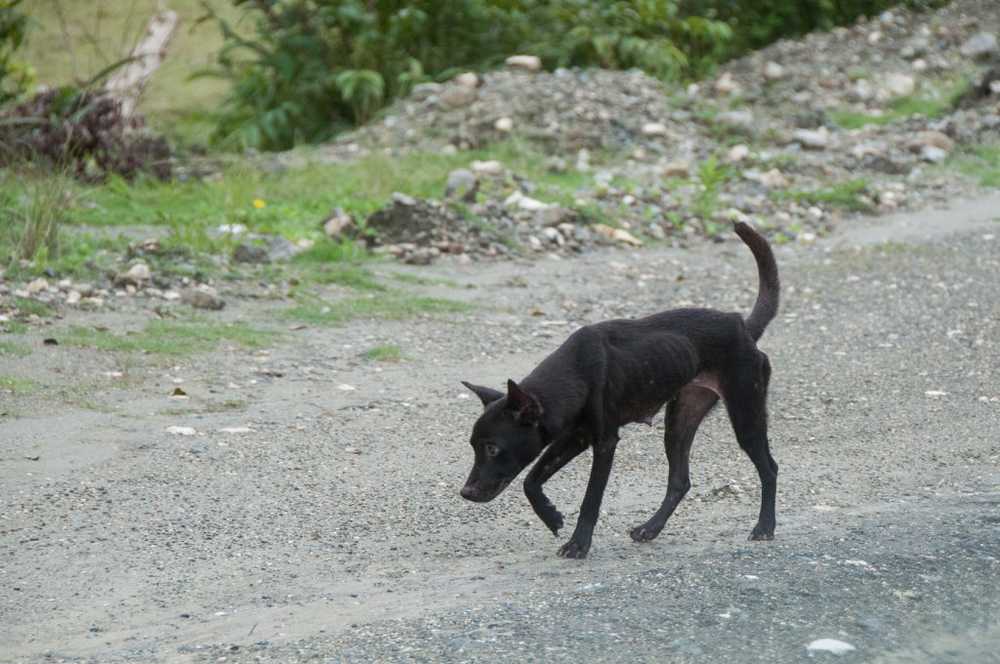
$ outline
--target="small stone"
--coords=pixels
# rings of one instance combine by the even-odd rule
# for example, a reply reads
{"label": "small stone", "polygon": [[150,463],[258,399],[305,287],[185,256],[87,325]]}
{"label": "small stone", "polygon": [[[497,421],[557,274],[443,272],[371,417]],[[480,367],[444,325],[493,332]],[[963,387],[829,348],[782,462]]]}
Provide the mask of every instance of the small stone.
{"label": "small stone", "polygon": [[501,175],[504,171],[504,167],[502,163],[496,160],[480,161],[476,160],[471,163],[471,168],[474,173],[480,175],[494,176]]}
{"label": "small stone", "polygon": [[728,71],[718,78],[714,84],[714,88],[717,93],[721,95],[730,95],[736,93],[739,89],[739,85]]}
{"label": "small stone", "polygon": [[783,189],[789,186],[789,181],[778,168],[773,168],[763,173],[755,173],[752,175],[746,172],[745,176],[758,182],[769,189]]}
{"label": "small stone", "polygon": [[968,39],[960,48],[961,55],[967,58],[975,59],[984,58],[998,52],[998,42],[995,34],[985,32],[981,32]]}
{"label": "small stone", "polygon": [[324,234],[331,239],[338,239],[342,237],[346,231],[354,226],[354,221],[352,216],[340,208],[336,208],[333,212],[323,223]]}
{"label": "small stone", "polygon": [[668,135],[668,131],[667,126],[661,123],[651,122],[652,123],[647,123],[642,126],[642,131],[643,135],[651,137],[660,137]]}
{"label": "small stone", "polygon": [[416,206],[417,202],[413,197],[400,192],[395,192],[391,194],[391,201],[395,204],[407,207],[411,207]]}
{"label": "small stone", "polygon": [[166,428],[166,432],[174,435],[187,436],[192,436],[196,435],[197,431],[192,427],[180,426],[171,426]]}
{"label": "small stone", "polygon": [[920,154],[922,160],[932,163],[942,163],[947,157],[948,153],[944,150],[938,147],[931,145],[924,145]]}
{"label": "small stone", "polygon": [[548,227],[543,229],[543,235],[548,242],[562,246],[565,244],[565,240],[560,232],[556,228]]}
{"label": "small stone", "polygon": [[718,114],[716,118],[718,122],[731,128],[747,132],[753,131],[754,125],[754,116],[752,112],[742,108],[741,110],[729,111]]}
{"label": "small stone", "polygon": [[915,73],[920,73],[925,72],[929,66],[926,60],[919,58],[912,61],[912,67]]}
{"label": "small stone", "polygon": [[531,55],[514,55],[507,58],[505,62],[508,67],[515,69],[519,69],[532,72],[536,72],[541,70],[542,64],[539,57]]}
{"label": "small stone", "polygon": [[450,172],[448,176],[445,191],[446,198],[467,196],[477,188],[478,180],[474,173],[467,169],[457,169]]}
{"label": "small stone", "polygon": [[906,96],[913,94],[916,84],[914,77],[907,74],[898,73],[892,73],[886,76],[882,83],[884,92],[890,98]]}
{"label": "small stone", "polygon": [[551,173],[556,173],[558,174],[568,172],[568,164],[565,158],[557,156],[546,158],[545,166],[547,171]]}
{"label": "small stone", "polygon": [[25,289],[29,295],[36,295],[48,290],[49,284],[45,278],[38,278],[28,283]]}
{"label": "small stone", "polygon": [[470,88],[477,88],[480,84],[480,78],[475,72],[465,72],[454,77],[453,81],[458,85]]}
{"label": "small stone", "polygon": [[241,243],[234,248],[232,256],[234,261],[241,263],[264,264],[269,262],[268,252],[265,248],[260,246]]}
{"label": "small stone", "polygon": [[537,211],[547,209],[550,205],[527,196],[518,191],[514,191],[504,202],[505,207],[516,207],[522,210],[529,211]]}
{"label": "small stone", "polygon": [[508,117],[500,117],[494,124],[494,128],[498,131],[506,133],[510,132],[513,128],[513,120]]}
{"label": "small stone", "polygon": [[595,224],[591,228],[600,235],[608,239],[637,247],[642,246],[642,242],[623,229],[610,227],[604,224]]}
{"label": "small stone", "polygon": [[426,82],[424,83],[420,83],[414,86],[409,97],[415,101],[423,101],[439,93],[443,87],[441,84],[432,82]]}
{"label": "small stone", "polygon": [[785,72],[784,67],[777,63],[770,60],[765,66],[764,71],[764,76],[767,80],[774,81],[783,78]]}
{"label": "small stone", "polygon": [[947,135],[942,132],[933,130],[928,130],[919,132],[914,136],[910,144],[913,148],[920,149],[926,146],[932,146],[940,149],[946,152],[950,152],[954,147],[954,141]]}
{"label": "small stone", "polygon": [[181,294],[181,301],[195,308],[210,310],[222,310],[225,306],[225,302],[211,289],[207,287],[185,289]]}
{"label": "small stone", "polygon": [[73,306],[79,304],[82,298],[81,292],[73,290],[68,293],[65,301],[67,305]]}
{"label": "small stone", "polygon": [[690,170],[690,163],[686,161],[675,161],[666,163],[661,172],[664,177],[672,177],[685,178],[689,176]]}
{"label": "small stone", "polygon": [[536,212],[536,220],[539,225],[546,227],[561,227],[565,224],[572,223],[576,218],[577,214],[574,210],[555,205],[551,205]]}
{"label": "small stone", "polygon": [[144,263],[137,263],[127,270],[127,271],[116,276],[114,282],[117,287],[125,287],[130,286],[137,287],[147,284],[151,279],[151,272],[149,267]]}
{"label": "small stone", "polygon": [[841,640],[824,638],[815,640],[806,645],[807,652],[828,652],[837,655],[841,655],[857,649],[852,645]]}
{"label": "small stone", "polygon": [[726,159],[727,163],[739,163],[746,159],[750,155],[750,150],[748,146],[744,144],[737,144],[730,149],[727,154]]}
{"label": "small stone", "polygon": [[475,101],[478,97],[478,93],[476,89],[461,85],[451,85],[441,92],[438,98],[441,105],[447,109],[458,109],[469,105]]}
{"label": "small stone", "polygon": [[795,130],[792,137],[803,146],[808,149],[819,150],[825,149],[829,144],[829,132],[824,126],[816,130],[802,129]]}

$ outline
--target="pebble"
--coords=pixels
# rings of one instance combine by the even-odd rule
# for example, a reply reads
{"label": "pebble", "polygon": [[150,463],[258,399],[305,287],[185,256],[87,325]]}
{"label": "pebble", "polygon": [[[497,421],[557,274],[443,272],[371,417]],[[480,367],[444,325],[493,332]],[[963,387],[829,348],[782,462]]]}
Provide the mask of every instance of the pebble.
{"label": "pebble", "polygon": [[508,57],[505,61],[508,67],[533,72],[541,71],[542,65],[541,60],[537,56],[529,55],[515,55]]}

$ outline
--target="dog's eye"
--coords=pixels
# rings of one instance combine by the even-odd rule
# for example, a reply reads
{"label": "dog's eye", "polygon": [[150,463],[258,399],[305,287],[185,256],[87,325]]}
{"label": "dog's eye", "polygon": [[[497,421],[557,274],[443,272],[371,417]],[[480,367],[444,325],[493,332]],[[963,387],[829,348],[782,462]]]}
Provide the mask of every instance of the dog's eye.
{"label": "dog's eye", "polygon": [[495,458],[499,453],[499,449],[496,445],[492,444],[487,444],[484,446],[484,450],[487,456],[491,458]]}

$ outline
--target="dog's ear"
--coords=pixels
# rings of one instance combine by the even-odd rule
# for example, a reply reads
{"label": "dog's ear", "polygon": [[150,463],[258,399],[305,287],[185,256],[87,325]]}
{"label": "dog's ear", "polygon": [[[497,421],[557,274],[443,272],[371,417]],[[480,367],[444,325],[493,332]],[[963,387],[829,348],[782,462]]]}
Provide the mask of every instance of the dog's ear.
{"label": "dog's ear", "polygon": [[506,408],[514,412],[519,422],[526,424],[536,424],[540,422],[542,411],[541,403],[532,395],[524,390],[513,381],[509,379]]}
{"label": "dog's ear", "polygon": [[486,387],[475,385],[465,381],[461,381],[463,385],[477,395],[485,408],[490,404],[504,396],[502,392]]}

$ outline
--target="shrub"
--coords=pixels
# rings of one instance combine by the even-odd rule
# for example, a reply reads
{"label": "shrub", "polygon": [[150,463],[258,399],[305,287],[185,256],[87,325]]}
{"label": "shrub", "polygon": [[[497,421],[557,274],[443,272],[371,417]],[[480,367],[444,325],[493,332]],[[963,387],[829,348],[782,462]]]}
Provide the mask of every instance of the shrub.
{"label": "shrub", "polygon": [[14,60],[13,54],[19,49],[23,42],[27,25],[27,16],[17,9],[22,0],[0,0],[0,105],[20,96],[27,87],[31,78],[30,69],[21,62]]}
{"label": "shrub", "polygon": [[233,86],[219,119],[215,140],[236,147],[250,146],[270,150],[291,148],[295,143],[324,141],[338,130],[368,120],[374,112],[421,80],[442,80],[463,69],[481,69],[495,65],[514,52],[538,53],[548,67],[578,65],[617,68],[639,67],[664,79],[686,75],[717,59],[731,33],[727,25],[699,17],[678,17],[676,0],[625,0],[594,2],[587,0],[429,0],[419,3],[396,0],[232,0],[256,19],[254,37],[244,37],[206,7],[219,24],[226,40],[216,67],[200,74],[226,77]]}

